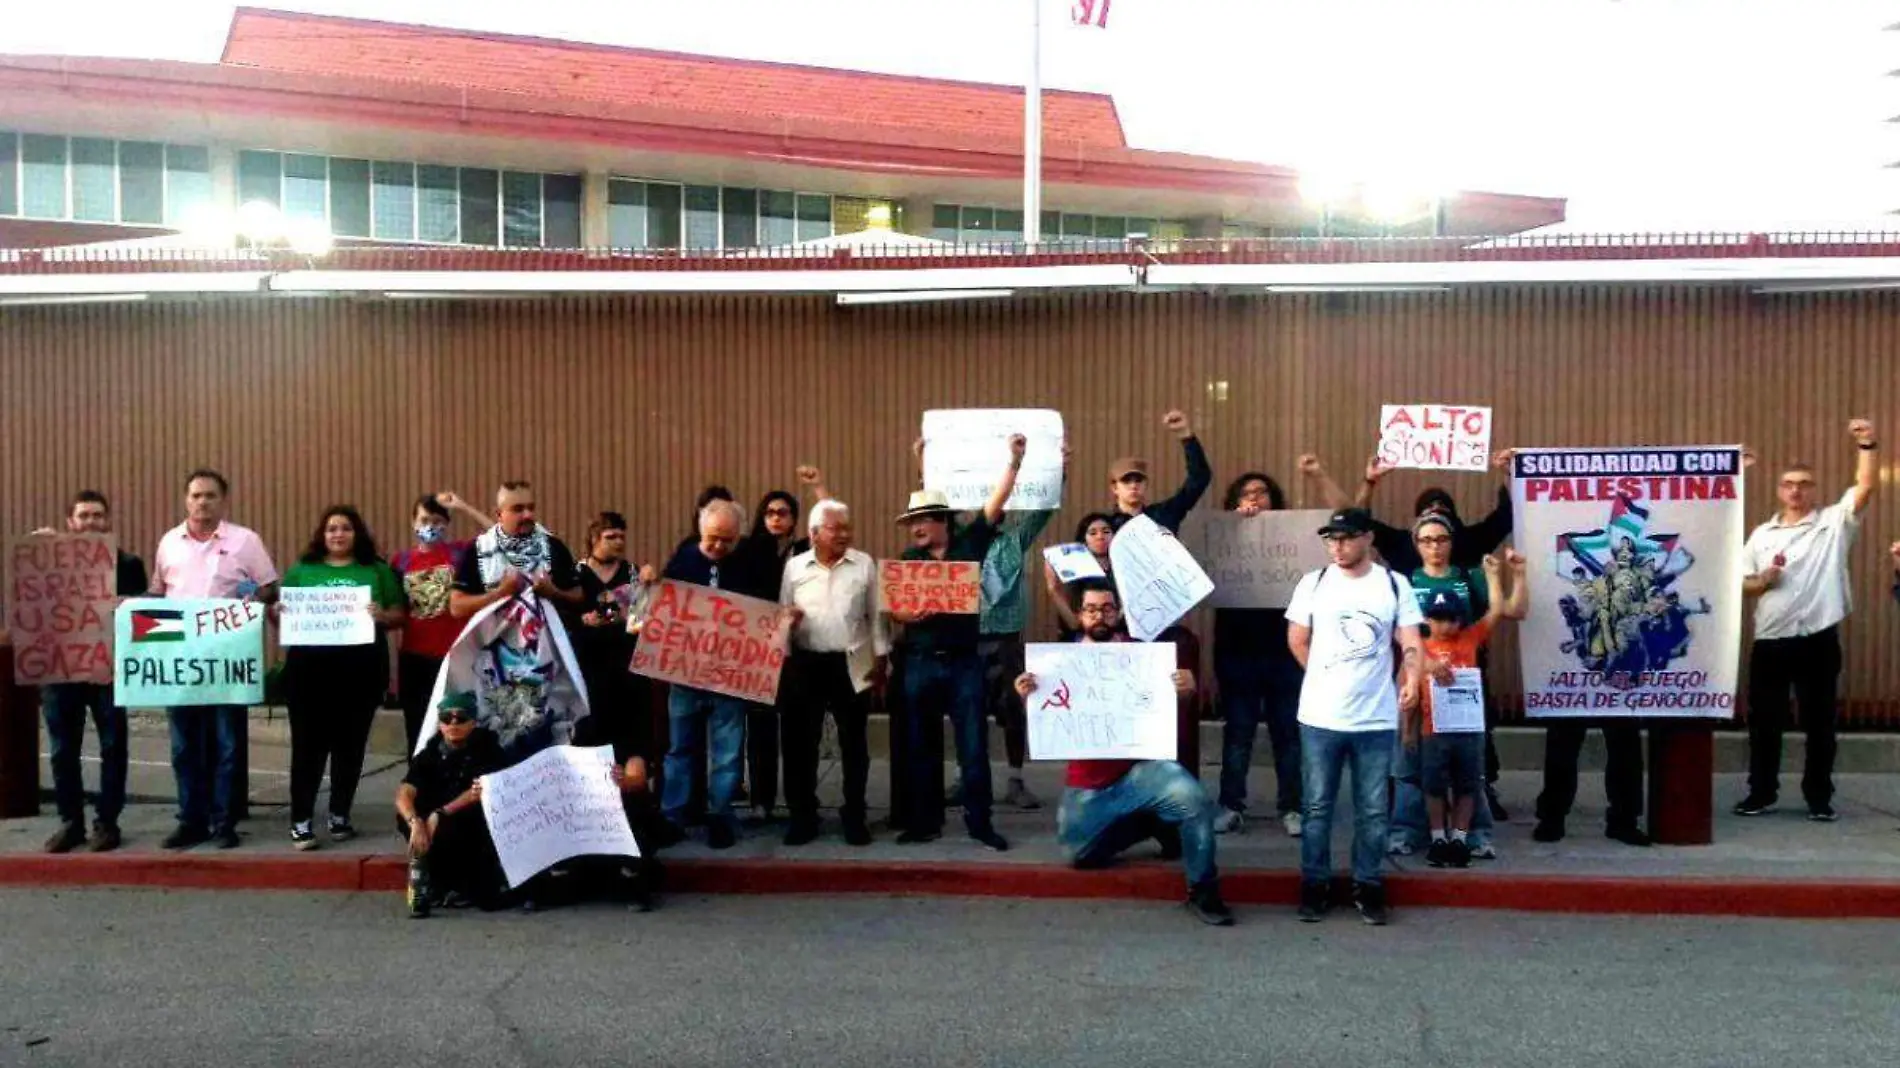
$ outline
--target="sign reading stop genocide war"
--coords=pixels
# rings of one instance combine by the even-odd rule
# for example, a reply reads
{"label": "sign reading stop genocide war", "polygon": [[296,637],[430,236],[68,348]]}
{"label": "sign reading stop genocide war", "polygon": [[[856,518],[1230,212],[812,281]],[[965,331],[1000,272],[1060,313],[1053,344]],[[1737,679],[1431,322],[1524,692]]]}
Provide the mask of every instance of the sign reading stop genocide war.
{"label": "sign reading stop genocide war", "polygon": [[633,673],[671,683],[764,704],[774,703],[787,653],[791,623],[790,609],[776,603],[669,579],[658,584],[629,667]]}
{"label": "sign reading stop genocide war", "polygon": [[879,562],[880,604],[885,611],[915,613],[927,611],[939,614],[977,614],[980,606],[980,562],[892,559]]}
{"label": "sign reading stop genocide war", "polygon": [[1376,457],[1387,466],[1397,468],[1485,471],[1489,464],[1492,417],[1491,408],[1429,404],[1383,405],[1380,420],[1380,438]]}
{"label": "sign reading stop genocide war", "polygon": [[15,683],[25,686],[65,683],[112,684],[112,622],[116,599],[116,545],[112,536],[96,534],[64,534],[27,537],[10,547],[12,584],[7,620],[15,655]]}

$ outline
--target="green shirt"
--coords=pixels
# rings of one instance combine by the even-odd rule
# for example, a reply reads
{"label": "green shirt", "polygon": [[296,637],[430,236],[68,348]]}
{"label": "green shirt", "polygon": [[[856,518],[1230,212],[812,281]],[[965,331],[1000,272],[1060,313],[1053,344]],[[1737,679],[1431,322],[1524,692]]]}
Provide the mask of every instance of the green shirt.
{"label": "green shirt", "polygon": [[386,608],[400,607],[406,600],[402,585],[389,565],[380,560],[371,565],[356,564],[334,565],[324,562],[299,562],[291,566],[280,582],[282,587],[297,588],[364,586],[370,588],[373,603]]}
{"label": "green shirt", "polygon": [[1027,550],[1053,518],[1054,511],[1013,512],[1000,523],[999,535],[991,544],[981,570],[980,630],[983,635],[1017,635],[1025,629],[1027,614],[1022,582]]}
{"label": "green shirt", "polygon": [[1425,611],[1436,594],[1441,591],[1454,593],[1463,599],[1468,608],[1465,624],[1469,625],[1487,614],[1489,610],[1487,581],[1482,571],[1476,568],[1462,568],[1453,566],[1446,576],[1437,578],[1429,576],[1422,567],[1414,571],[1408,576],[1421,612]]}

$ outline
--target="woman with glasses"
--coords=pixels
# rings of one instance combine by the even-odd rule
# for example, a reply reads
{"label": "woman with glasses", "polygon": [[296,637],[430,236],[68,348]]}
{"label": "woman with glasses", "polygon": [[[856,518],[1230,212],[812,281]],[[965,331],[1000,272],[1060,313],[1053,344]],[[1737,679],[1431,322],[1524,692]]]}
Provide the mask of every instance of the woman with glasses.
{"label": "woman with glasses", "polygon": [[[1110,550],[1115,531],[1114,517],[1104,512],[1096,512],[1083,516],[1076,529],[1074,543],[1085,546],[1105,577],[1112,579],[1113,574]],[[1076,612],[1071,606],[1071,596],[1052,565],[1045,560],[1044,574],[1046,591],[1058,617],[1060,641],[1072,641],[1081,629]]]}
{"label": "woman with glasses", "polygon": [[619,512],[600,512],[586,529],[587,552],[575,568],[583,601],[577,627],[571,631],[576,656],[588,689],[590,712],[585,729],[591,744],[612,744],[617,761],[636,755],[651,760],[651,718],[647,710],[646,679],[628,672],[636,639],[627,629],[628,610],[655,577],[650,566],[636,571],[626,557],[627,521]]}

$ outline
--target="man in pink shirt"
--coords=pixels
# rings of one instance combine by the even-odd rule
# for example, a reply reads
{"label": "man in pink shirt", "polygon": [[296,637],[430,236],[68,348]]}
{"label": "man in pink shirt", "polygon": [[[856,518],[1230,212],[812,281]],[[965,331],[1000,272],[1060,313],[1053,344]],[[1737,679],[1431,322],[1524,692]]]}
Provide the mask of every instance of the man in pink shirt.
{"label": "man in pink shirt", "polygon": [[[186,522],[163,535],[154,558],[152,594],[182,598],[235,598],[268,603],[275,599],[279,575],[255,532],[225,521],[228,482],[217,472],[201,468],[187,477]],[[169,709],[173,767],[179,796],[178,828],[162,842],[166,849],[183,849],[211,840],[224,850],[239,845],[235,824],[244,800],[237,795],[248,729],[248,710],[241,706],[185,706]]]}

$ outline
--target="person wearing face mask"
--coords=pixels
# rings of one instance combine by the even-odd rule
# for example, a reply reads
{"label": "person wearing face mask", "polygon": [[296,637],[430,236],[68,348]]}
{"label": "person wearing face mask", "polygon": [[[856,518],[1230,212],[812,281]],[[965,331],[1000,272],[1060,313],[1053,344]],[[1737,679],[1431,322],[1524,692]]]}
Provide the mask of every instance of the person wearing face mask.
{"label": "person wearing face mask", "polygon": [[413,546],[398,553],[390,563],[406,594],[409,622],[403,629],[398,653],[397,684],[407,740],[405,752],[413,752],[427,713],[427,705],[441,665],[461,631],[463,622],[450,614],[449,603],[455,572],[471,543],[466,540],[452,540],[448,534],[454,517],[464,517],[484,526],[488,518],[450,491],[420,496],[412,514]]}

